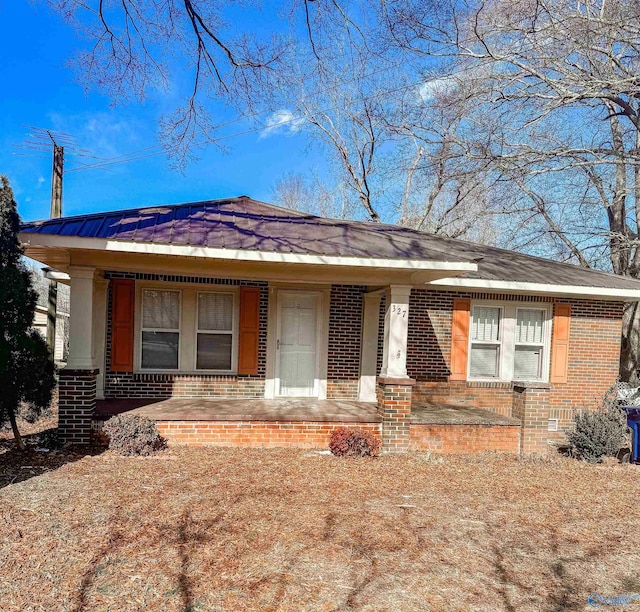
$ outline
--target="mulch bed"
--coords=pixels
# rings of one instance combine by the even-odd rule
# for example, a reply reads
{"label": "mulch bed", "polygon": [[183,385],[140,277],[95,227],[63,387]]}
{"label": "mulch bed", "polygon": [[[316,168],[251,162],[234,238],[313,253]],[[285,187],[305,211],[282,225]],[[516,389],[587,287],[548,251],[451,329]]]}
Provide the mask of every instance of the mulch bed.
{"label": "mulch bed", "polygon": [[103,454],[29,452],[20,459],[6,441],[0,449],[0,604],[1,610],[319,610],[585,610],[589,594],[640,593],[640,467],[625,465],[594,466],[563,458],[538,461],[491,455],[437,459],[422,455],[386,456],[373,460],[345,460],[308,451],[180,448],[142,459]]}

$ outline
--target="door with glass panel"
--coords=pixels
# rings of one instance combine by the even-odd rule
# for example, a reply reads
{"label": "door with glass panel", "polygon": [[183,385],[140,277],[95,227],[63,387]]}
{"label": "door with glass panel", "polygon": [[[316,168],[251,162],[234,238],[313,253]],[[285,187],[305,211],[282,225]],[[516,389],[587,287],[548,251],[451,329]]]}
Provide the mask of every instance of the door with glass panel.
{"label": "door with glass panel", "polygon": [[278,396],[295,397],[310,397],[318,395],[318,321],[319,293],[309,292],[280,291],[278,295],[278,316],[276,372],[276,392]]}
{"label": "door with glass panel", "polygon": [[141,369],[160,370],[177,370],[179,366],[181,292],[176,290],[143,289],[142,294],[141,347]]}

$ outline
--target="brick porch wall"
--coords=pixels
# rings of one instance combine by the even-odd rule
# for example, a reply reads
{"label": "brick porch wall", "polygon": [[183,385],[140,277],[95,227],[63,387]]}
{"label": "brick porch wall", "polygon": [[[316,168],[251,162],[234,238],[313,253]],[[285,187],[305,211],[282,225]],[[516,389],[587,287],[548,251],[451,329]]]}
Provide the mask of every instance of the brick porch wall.
{"label": "brick porch wall", "polygon": [[519,425],[441,424],[420,424],[412,423],[410,427],[410,449],[417,451],[430,451],[445,454],[468,454],[479,453],[488,451],[518,454],[520,450],[520,441],[521,429]]}
{"label": "brick porch wall", "polygon": [[324,422],[271,422],[249,421],[205,421],[199,422],[181,421],[157,422],[160,433],[173,445],[241,447],[254,447],[265,448],[288,447],[316,449],[327,449],[331,433],[336,429],[342,427],[364,429],[380,437],[380,423]]}

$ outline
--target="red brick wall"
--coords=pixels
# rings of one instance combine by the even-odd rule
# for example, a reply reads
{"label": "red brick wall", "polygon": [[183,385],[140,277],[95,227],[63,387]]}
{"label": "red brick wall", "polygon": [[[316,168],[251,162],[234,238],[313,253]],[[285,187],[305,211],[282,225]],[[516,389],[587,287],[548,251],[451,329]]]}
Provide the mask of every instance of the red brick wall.
{"label": "red brick wall", "polygon": [[342,285],[332,285],[331,292],[328,337],[327,392],[327,399],[356,399],[358,395],[358,388],[360,372],[360,360],[361,352],[363,293],[365,288],[360,286]]}
{"label": "red brick wall", "polygon": [[446,454],[470,454],[488,451],[518,454],[520,439],[520,427],[516,425],[480,425],[458,424],[454,425],[438,424],[411,424],[411,449],[418,451],[430,451]]}
{"label": "red brick wall", "polygon": [[[264,398],[268,312],[268,287],[267,282],[231,279],[213,279],[206,277],[114,272],[106,272],[106,278],[127,278],[147,281],[151,280],[217,285],[258,286],[261,290],[258,376],[248,376],[197,374],[193,375],[173,374],[152,374],[128,372],[110,372],[111,340],[110,292],[109,292],[105,354],[106,358],[106,373],[104,381],[105,398],[170,397],[197,397]],[[332,399],[357,399],[360,368],[360,354],[362,319],[362,294],[365,287],[348,285],[333,285],[331,291],[328,337],[327,386],[327,398]]]}
{"label": "red brick wall", "polygon": [[[451,325],[453,298],[462,298],[557,303],[568,303],[572,305],[569,352],[569,379],[567,383],[553,385],[549,393],[550,418],[560,418],[560,428],[566,428],[571,422],[573,409],[594,407],[607,389],[615,382],[618,373],[623,303],[538,296],[529,296],[443,291],[427,289],[414,289],[411,293],[407,367],[409,376],[418,381],[413,390],[414,400],[429,399],[469,404],[510,416],[513,403],[512,385],[508,383],[448,382],[451,344]],[[381,331],[384,319],[381,315]]]}
{"label": "red brick wall", "polygon": [[264,383],[266,367],[266,353],[268,306],[268,287],[267,282],[231,279],[218,279],[205,277],[164,275],[141,273],[105,272],[106,278],[128,278],[149,281],[164,281],[180,283],[198,283],[205,286],[219,285],[255,286],[261,289],[260,300],[259,361],[257,376],[213,375],[158,374],[110,372],[111,344],[111,293],[109,289],[105,354],[106,372],[104,379],[104,393],[107,398],[125,398],[152,397],[157,398],[180,397],[231,397],[264,398]]}
{"label": "red brick wall", "polygon": [[513,387],[511,383],[505,382],[467,382],[463,381],[437,382],[422,381],[415,384],[413,397],[415,401],[428,400],[446,403],[467,405],[491,411],[506,416],[511,416],[513,397]]}
{"label": "red brick wall", "polygon": [[310,422],[272,422],[250,421],[203,421],[199,422],[187,421],[162,421],[157,423],[160,433],[172,444],[223,446],[231,447],[240,446],[265,448],[288,447],[319,449],[328,449],[330,434],[336,429],[342,427],[364,429],[380,437],[380,423]]}
{"label": "red brick wall", "polygon": [[59,374],[58,393],[58,429],[63,442],[76,445],[88,445],[91,440],[91,421],[96,403],[96,377],[99,370],[80,370],[62,369]]}
{"label": "red brick wall", "polygon": [[619,302],[609,302],[566,300],[556,300],[572,304],[570,328],[568,382],[554,384],[549,397],[550,411],[550,418],[559,418],[560,428],[566,428],[571,422],[573,409],[593,408],[597,406],[606,391],[615,381],[619,373],[619,361],[621,338],[623,304]]}
{"label": "red brick wall", "polygon": [[[327,449],[331,432],[340,427],[364,429],[381,438],[381,423],[313,422],[216,421],[161,421],[157,423],[160,433],[173,445],[274,448],[281,447]],[[518,453],[520,430],[518,426],[410,424],[410,449],[417,451],[432,451],[438,453],[468,454],[489,451]],[[101,431],[103,422],[94,420],[92,426],[93,443],[106,445],[108,440]]]}
{"label": "red brick wall", "polygon": [[379,379],[376,390],[378,403],[378,412],[382,418],[382,438],[383,452],[406,452],[410,444],[410,421],[412,398],[412,385],[405,385],[390,381],[385,383],[383,379]]}

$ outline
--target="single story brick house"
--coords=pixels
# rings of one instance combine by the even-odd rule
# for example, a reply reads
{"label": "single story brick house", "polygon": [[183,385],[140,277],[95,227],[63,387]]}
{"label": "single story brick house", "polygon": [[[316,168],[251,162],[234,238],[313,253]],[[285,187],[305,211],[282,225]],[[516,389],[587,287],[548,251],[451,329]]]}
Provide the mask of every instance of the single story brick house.
{"label": "single story brick house", "polygon": [[640,300],[640,281],[396,226],[328,219],[280,208],[243,196],[229,199],[134,209],[24,223],[19,234],[27,255],[57,271],[71,286],[69,358],[59,376],[59,426],[66,441],[86,444],[108,415],[129,410],[152,417],[172,443],[325,447],[331,430],[346,424],[366,428],[380,435],[386,452],[426,449],[444,452],[505,451],[539,452],[562,438],[576,408],[594,407],[618,375],[623,302]]}

